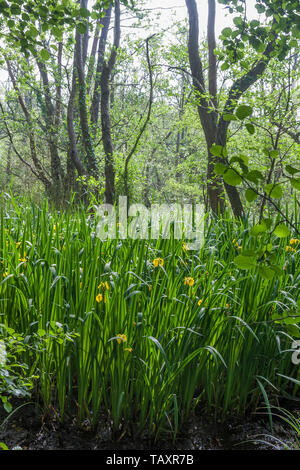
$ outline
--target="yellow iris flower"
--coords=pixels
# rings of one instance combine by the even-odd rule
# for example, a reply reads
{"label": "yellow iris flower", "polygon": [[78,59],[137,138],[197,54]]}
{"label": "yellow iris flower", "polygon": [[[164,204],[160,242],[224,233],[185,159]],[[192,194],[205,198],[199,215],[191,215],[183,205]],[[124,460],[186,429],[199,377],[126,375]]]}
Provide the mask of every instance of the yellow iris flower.
{"label": "yellow iris flower", "polygon": [[195,281],[194,280],[192,277],[185,277],[184,281],[184,285],[193,286]]}
{"label": "yellow iris flower", "polygon": [[164,264],[164,260],[161,258],[157,258],[153,260],[153,263],[154,267],[163,266]]}
{"label": "yellow iris flower", "polygon": [[117,335],[117,340],[118,344],[122,344],[120,343],[125,342],[127,341],[127,336],[124,334],[117,334],[116,337]]}

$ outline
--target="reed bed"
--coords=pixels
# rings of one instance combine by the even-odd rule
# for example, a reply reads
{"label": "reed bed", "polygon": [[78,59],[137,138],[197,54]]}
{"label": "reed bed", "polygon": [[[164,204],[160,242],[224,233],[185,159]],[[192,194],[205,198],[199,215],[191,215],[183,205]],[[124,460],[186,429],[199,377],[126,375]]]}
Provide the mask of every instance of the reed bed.
{"label": "reed bed", "polygon": [[269,281],[261,277],[255,269],[248,271],[238,269],[233,261],[240,249],[251,249],[264,241],[250,235],[249,224],[226,219],[207,222],[204,246],[198,252],[188,250],[183,242],[175,239],[141,240],[111,240],[103,242],[95,235],[97,220],[83,209],[72,209],[62,212],[50,209],[46,202],[42,206],[2,196],[0,243],[0,310],[1,336],[4,342],[15,334],[21,335],[25,346],[18,354],[19,361],[28,365],[27,374],[36,376],[34,392],[35,400],[42,400],[45,411],[53,406],[62,421],[66,415],[77,413],[78,423],[87,420],[95,430],[103,413],[111,426],[114,437],[125,433],[146,434],[156,438],[170,432],[174,437],[195,407],[215,415],[219,420],[253,411],[261,403],[283,395],[295,397],[299,392],[300,368],[291,362],[291,344],[300,332],[299,325],[295,319],[292,332],[279,318],[296,312],[300,301],[300,247],[292,251],[285,251],[289,240],[273,238],[277,263],[283,274]]}

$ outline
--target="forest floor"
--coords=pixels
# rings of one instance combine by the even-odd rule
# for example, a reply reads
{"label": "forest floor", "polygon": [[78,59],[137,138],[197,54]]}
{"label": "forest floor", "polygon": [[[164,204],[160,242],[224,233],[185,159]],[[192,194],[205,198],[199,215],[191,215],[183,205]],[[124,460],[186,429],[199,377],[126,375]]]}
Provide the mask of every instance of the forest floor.
{"label": "forest floor", "polygon": [[[104,419],[100,421],[97,431],[92,433],[87,422],[80,429],[76,424],[76,420],[68,418],[62,425],[54,414],[45,418],[41,415],[39,408],[32,404],[27,404],[14,413],[0,429],[0,442],[4,442],[10,450],[17,445],[24,450],[174,450],[280,450],[285,448],[271,436],[268,416],[263,413],[252,414],[242,419],[232,418],[223,423],[217,422],[210,416],[202,415],[198,412],[194,413],[181,431],[175,442],[167,439],[161,439],[155,443],[146,438],[124,435],[120,440],[112,440],[110,429]],[[294,441],[294,435],[290,427],[281,419],[274,417],[272,436],[289,445]],[[0,423],[4,421],[5,415],[0,413]],[[290,410],[299,413],[299,409]],[[266,442],[255,442],[255,439]]]}

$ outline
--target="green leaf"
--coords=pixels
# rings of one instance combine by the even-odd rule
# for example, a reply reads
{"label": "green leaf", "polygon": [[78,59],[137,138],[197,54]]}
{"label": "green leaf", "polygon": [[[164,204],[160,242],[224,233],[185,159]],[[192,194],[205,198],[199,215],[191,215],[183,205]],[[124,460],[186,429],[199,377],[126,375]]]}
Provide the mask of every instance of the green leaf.
{"label": "green leaf", "polygon": [[230,37],[232,33],[232,29],[229,27],[224,28],[221,32],[222,36],[229,37]]}
{"label": "green leaf", "polygon": [[299,39],[300,39],[300,26],[296,25],[294,26],[293,26],[292,30],[292,34],[294,38]]}
{"label": "green leaf", "polygon": [[243,250],[241,254],[243,256],[248,257],[252,257],[257,258],[258,254],[259,253],[255,250]]}
{"label": "green leaf", "polygon": [[49,11],[47,7],[43,5],[39,6],[39,12],[40,16],[45,17],[47,17],[49,13]]}
{"label": "green leaf", "polygon": [[259,26],[260,24],[261,23],[257,20],[253,20],[250,22],[250,26],[253,28],[255,28]]}
{"label": "green leaf", "polygon": [[263,180],[264,178],[263,174],[259,171],[257,170],[252,170],[244,177],[248,180],[256,184],[258,184],[259,180]]}
{"label": "green leaf", "polygon": [[277,265],[273,265],[269,267],[275,272],[275,275],[280,276],[284,275],[283,274],[283,272],[282,267],[280,267]]}
{"label": "green leaf", "polygon": [[292,178],[291,180],[291,184],[296,190],[300,191],[300,178]]}
{"label": "green leaf", "polygon": [[248,256],[238,255],[238,256],[234,258],[234,262],[238,268],[245,270],[250,269],[256,266],[257,263],[256,258]]}
{"label": "green leaf", "polygon": [[295,47],[298,47],[298,43],[297,39],[292,39],[289,43],[289,48],[292,49]]}
{"label": "green leaf", "polygon": [[45,32],[49,30],[50,29],[50,25],[47,23],[43,23],[41,26],[42,32]]}
{"label": "green leaf", "polygon": [[275,199],[280,199],[283,195],[283,191],[280,185],[270,183],[272,184],[267,184],[264,188],[264,192],[265,190],[266,194]]}
{"label": "green leaf", "polygon": [[9,402],[6,402],[4,403],[3,404],[4,409],[8,412],[6,413],[10,413],[12,410],[12,406]]}
{"label": "green leaf", "polygon": [[241,154],[239,156],[239,160],[245,165],[247,166],[249,162],[249,157],[245,155]]}
{"label": "green leaf", "polygon": [[268,230],[269,229],[272,227],[273,222],[272,218],[264,218],[262,222],[262,223],[266,224]]}
{"label": "green leaf", "polygon": [[298,315],[293,317],[293,316],[286,318],[283,320],[282,320],[285,324],[289,325],[287,324],[295,324],[300,323],[300,316],[299,314],[295,314]]}
{"label": "green leaf", "polygon": [[221,71],[225,71],[229,69],[230,68],[230,64],[228,62],[224,62],[221,66]]}
{"label": "green leaf", "polygon": [[32,25],[31,25],[29,30],[28,33],[34,40],[39,34],[39,31]]}
{"label": "green leaf", "polygon": [[265,11],[265,6],[260,4],[256,4],[255,7],[257,9],[258,13],[264,13]]}
{"label": "green leaf", "polygon": [[226,121],[236,121],[237,119],[235,115],[231,114],[224,114],[223,116],[223,120]]}
{"label": "green leaf", "polygon": [[54,27],[53,29],[52,27],[52,32],[55,37],[55,38],[57,41],[61,41],[63,36],[63,32],[58,27]]}
{"label": "green leaf", "polygon": [[217,175],[223,175],[226,170],[226,168],[227,168],[225,164],[220,163],[216,163],[214,166],[214,171],[216,174]]}
{"label": "green leaf", "polygon": [[79,12],[80,16],[84,18],[88,18],[90,15],[90,13],[88,9],[84,8],[80,8]]}
{"label": "green leaf", "polygon": [[240,17],[236,17],[233,19],[233,23],[237,26],[239,26],[243,25],[243,19]]}
{"label": "green leaf", "polygon": [[247,189],[245,193],[246,200],[249,202],[253,202],[258,196],[258,194],[254,191],[251,189]]}
{"label": "green leaf", "polygon": [[42,337],[46,335],[46,331],[43,329],[38,329],[37,334],[39,337]]}
{"label": "green leaf", "polygon": [[16,4],[12,4],[10,8],[12,15],[20,15],[21,13],[21,8]]}
{"label": "green leaf", "polygon": [[267,231],[267,226],[265,222],[264,221],[260,224],[257,224],[252,227],[250,231],[250,235],[257,236],[261,235]]}
{"label": "green leaf", "polygon": [[40,55],[43,60],[48,61],[50,59],[50,55],[47,49],[43,49],[40,51]]}
{"label": "green leaf", "polygon": [[237,116],[239,120],[243,120],[248,117],[252,115],[253,111],[253,108],[249,106],[245,105],[241,105],[237,108],[236,112],[236,116]]}
{"label": "green leaf", "polygon": [[226,171],[223,177],[225,182],[230,185],[233,186],[238,186],[242,181],[242,177],[234,170],[230,169]]}
{"label": "green leaf", "polygon": [[288,237],[290,235],[290,231],[288,227],[282,223],[275,228],[274,233],[277,237],[282,238]]}
{"label": "green leaf", "polygon": [[300,172],[300,169],[294,168],[296,167],[292,167],[291,165],[286,165],[285,170],[286,168],[286,170],[289,174],[293,175],[299,172]]}
{"label": "green leaf", "polygon": [[77,28],[79,33],[81,34],[85,34],[87,27],[86,23],[82,23],[82,22],[78,24]]}
{"label": "green leaf", "polygon": [[210,149],[210,153],[211,151],[212,155],[217,156],[221,156],[222,154],[223,147],[220,145],[213,144]]}
{"label": "green leaf", "polygon": [[252,135],[255,133],[255,128],[253,124],[249,123],[248,122],[245,126],[248,132]]}
{"label": "green leaf", "polygon": [[264,278],[268,280],[272,280],[273,279],[275,275],[275,271],[270,267],[264,266],[259,266],[258,269],[259,274]]}

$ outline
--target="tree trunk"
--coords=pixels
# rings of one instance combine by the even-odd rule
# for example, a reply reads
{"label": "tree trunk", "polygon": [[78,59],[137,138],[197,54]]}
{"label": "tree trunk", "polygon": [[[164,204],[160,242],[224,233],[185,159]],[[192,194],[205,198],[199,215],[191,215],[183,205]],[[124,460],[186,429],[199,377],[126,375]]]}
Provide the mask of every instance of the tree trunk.
{"label": "tree trunk", "polygon": [[110,57],[107,63],[104,61],[102,65],[102,70],[100,82],[101,88],[101,116],[102,136],[103,146],[105,154],[105,201],[109,204],[114,204],[115,200],[115,175],[113,155],[113,145],[111,129],[110,106],[110,80],[116,60],[117,52],[120,42],[120,4],[119,0],[116,0],[115,7],[114,43]]}
{"label": "tree trunk", "polygon": [[91,124],[91,128],[94,136],[96,132],[96,127],[98,122],[100,102],[101,95],[100,90],[100,84],[101,78],[102,68],[106,46],[107,38],[111,17],[112,5],[105,11],[105,16],[102,20],[102,28],[99,43],[97,62],[95,78],[94,88],[91,106],[90,110]]}
{"label": "tree trunk", "polygon": [[46,120],[46,131],[50,154],[51,172],[52,184],[54,189],[53,193],[57,202],[60,200],[63,194],[64,179],[64,175],[58,151],[57,144],[58,139],[57,135],[59,122],[57,114],[51,98],[49,80],[47,70],[45,64],[37,59],[37,63],[40,73],[40,75],[42,80],[45,98]]}
{"label": "tree trunk", "polygon": [[[188,47],[189,59],[193,80],[193,85],[197,95],[198,101],[197,108],[199,117],[204,133],[206,141],[208,154],[207,175],[207,190],[210,208],[216,214],[224,212],[224,206],[223,187],[221,179],[215,175],[214,170],[215,157],[211,154],[210,149],[216,138],[217,113],[214,109],[214,105],[206,91],[202,63],[199,54],[199,46],[198,42],[199,34],[198,13],[195,0],[186,0],[189,17],[189,30]],[[210,77],[215,71],[210,69]],[[210,64],[214,63],[213,62],[210,54]],[[212,41],[211,32],[210,37]],[[212,89],[210,91],[216,91]]]}
{"label": "tree trunk", "polygon": [[76,137],[74,126],[74,110],[76,90],[76,82],[75,67],[73,70],[71,90],[67,110],[67,125],[69,141],[68,161],[70,162],[72,161],[79,175],[82,176],[86,174],[86,170],[78,154],[77,146]]}
{"label": "tree trunk", "polygon": [[78,80],[78,88],[79,94],[78,105],[79,109],[80,123],[82,135],[82,139],[86,157],[85,162],[88,173],[91,176],[98,177],[98,171],[97,164],[89,128],[86,101],[86,85],[84,69],[82,41],[82,36],[77,29],[76,34],[76,43],[75,47],[76,67],[77,74]]}
{"label": "tree trunk", "polygon": [[103,146],[105,154],[105,199],[106,203],[110,204],[114,204],[115,194],[115,183],[114,185],[115,175],[113,157],[113,145],[111,131],[110,106],[110,91],[109,82],[110,72],[109,68],[107,64],[103,64],[101,79],[101,114],[102,134]]}
{"label": "tree trunk", "polygon": [[37,155],[35,137],[34,128],[31,117],[30,113],[22,96],[15,77],[10,63],[6,58],[6,62],[9,76],[11,80],[19,102],[26,120],[28,128],[28,133],[30,148],[30,152],[32,161],[34,165],[34,173],[43,184],[45,188],[48,195],[52,196],[52,184],[51,180],[47,177],[42,165]]}
{"label": "tree trunk", "polygon": [[199,46],[198,41],[199,35],[198,14],[196,0],[186,0],[189,17],[189,36],[188,45],[189,59],[193,80],[193,84],[198,96],[198,113],[204,133],[206,141],[208,154],[207,177],[207,190],[210,208],[215,214],[223,214],[225,209],[225,197],[224,186],[235,216],[240,217],[243,215],[243,209],[239,194],[236,188],[225,183],[222,177],[216,176],[214,170],[214,166],[220,159],[212,155],[210,149],[213,144],[221,145],[225,148],[227,141],[227,130],[228,126],[223,126],[224,122],[221,116],[218,121],[217,80],[217,67],[216,58],[214,51],[216,46],[215,31],[215,19],[216,9],[215,0],[208,0],[208,22],[207,27],[208,49],[209,62],[208,73],[208,79],[209,85],[207,94],[203,73],[203,68],[199,53]]}

